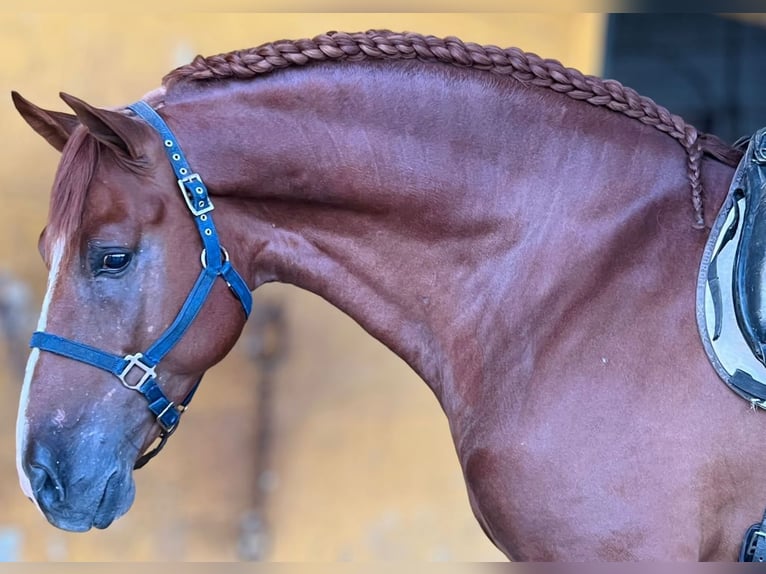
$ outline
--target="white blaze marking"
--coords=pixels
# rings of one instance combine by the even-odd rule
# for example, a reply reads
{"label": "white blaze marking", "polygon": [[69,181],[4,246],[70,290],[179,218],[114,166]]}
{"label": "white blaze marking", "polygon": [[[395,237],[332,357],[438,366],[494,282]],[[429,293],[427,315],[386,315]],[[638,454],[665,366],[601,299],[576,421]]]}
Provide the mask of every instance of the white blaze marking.
{"label": "white blaze marking", "polygon": [[[16,458],[17,470],[21,487],[24,493],[37,504],[29,480],[22,466],[22,456],[28,427],[26,413],[30,387],[40,353],[39,349],[35,348],[31,352],[27,363],[24,381],[20,396],[16,433],[17,454]],[[37,326],[37,331],[44,331],[47,325],[48,312],[55,286],[57,282],[64,249],[64,241],[60,239],[53,244],[51,267],[48,279],[47,291],[43,301],[41,313]]]}

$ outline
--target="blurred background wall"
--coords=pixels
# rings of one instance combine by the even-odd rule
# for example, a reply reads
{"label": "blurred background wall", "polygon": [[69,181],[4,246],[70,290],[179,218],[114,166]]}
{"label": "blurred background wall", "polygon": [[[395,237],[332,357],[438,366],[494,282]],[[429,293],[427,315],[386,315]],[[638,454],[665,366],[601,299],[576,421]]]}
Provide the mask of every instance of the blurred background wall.
{"label": "blurred background wall", "polygon": [[[0,13],[0,121],[4,132],[0,142],[0,197],[5,215],[0,237],[0,560],[226,560],[255,559],[296,561],[403,560],[499,560],[504,558],[486,539],[472,515],[445,419],[428,388],[401,362],[347,318],[316,297],[290,287],[269,285],[255,294],[256,311],[242,339],[229,356],[209,373],[181,427],[161,456],[137,474],[137,498],[133,510],[106,530],[73,535],[53,529],[21,494],[15,473],[14,428],[28,337],[34,327],[47,275],[35,247],[46,218],[48,195],[58,155],[17,116],[9,98],[12,88],[43,107],[65,109],[57,94],[62,90],[104,107],[128,104],[159,85],[162,75],[199,53],[209,55],[279,39],[312,36],[330,30],[358,31],[378,27],[460,37],[464,40],[523,48],[592,74],[603,75],[606,61],[614,78],[625,71],[625,56],[640,54],[655,24],[649,23],[642,37],[627,20],[615,21],[605,14],[328,14],[153,14],[44,14]],[[619,45],[623,59],[606,52],[609,45]],[[736,24],[763,33],[749,19]],[[652,86],[627,83],[643,92]]]}

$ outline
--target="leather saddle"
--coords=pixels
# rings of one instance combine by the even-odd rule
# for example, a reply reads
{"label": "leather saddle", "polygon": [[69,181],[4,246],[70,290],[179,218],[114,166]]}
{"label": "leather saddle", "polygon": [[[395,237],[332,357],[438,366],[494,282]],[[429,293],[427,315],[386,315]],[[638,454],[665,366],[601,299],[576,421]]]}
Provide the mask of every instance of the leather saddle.
{"label": "leather saddle", "polygon": [[756,407],[766,409],[766,128],[762,128],[750,138],[747,149],[735,173],[727,196],[713,226],[703,254],[697,286],[697,322],[705,350],[714,368],[725,383],[735,392]]}
{"label": "leather saddle", "polygon": [[[696,311],[699,330],[708,358],[723,381],[736,393],[750,402],[752,408],[766,409],[766,128],[762,128],[752,136],[733,178],[728,194],[716,219],[705,247],[698,278]],[[751,525],[746,531],[739,555],[739,562],[766,562],[766,512],[761,522]]]}

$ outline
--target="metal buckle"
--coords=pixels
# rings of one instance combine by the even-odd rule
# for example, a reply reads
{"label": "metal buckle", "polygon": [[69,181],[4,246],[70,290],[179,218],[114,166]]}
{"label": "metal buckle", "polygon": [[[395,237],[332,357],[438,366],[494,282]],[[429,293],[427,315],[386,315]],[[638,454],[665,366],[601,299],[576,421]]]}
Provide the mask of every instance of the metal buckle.
{"label": "metal buckle", "polygon": [[[180,189],[183,197],[189,209],[195,217],[205,214],[213,210],[214,206],[208,195],[204,191],[201,178],[198,173],[194,173],[177,180]],[[192,191],[185,186],[190,183],[198,182],[201,184]]]}
{"label": "metal buckle", "polygon": [[[180,417],[186,409],[186,408],[171,401],[156,417],[156,422],[166,434],[166,436],[170,436],[174,432],[180,421]],[[163,422],[163,418],[171,409],[175,409],[177,411],[178,417],[175,424],[169,426]]]}
{"label": "metal buckle", "polygon": [[[126,355],[124,358],[128,363],[120,374],[116,375],[126,388],[138,391],[148,380],[156,377],[155,367],[146,365],[145,363],[141,361],[143,357],[142,353],[138,353],[131,355]],[[134,386],[127,382],[127,376],[134,367],[138,367],[143,373],[139,381]]]}

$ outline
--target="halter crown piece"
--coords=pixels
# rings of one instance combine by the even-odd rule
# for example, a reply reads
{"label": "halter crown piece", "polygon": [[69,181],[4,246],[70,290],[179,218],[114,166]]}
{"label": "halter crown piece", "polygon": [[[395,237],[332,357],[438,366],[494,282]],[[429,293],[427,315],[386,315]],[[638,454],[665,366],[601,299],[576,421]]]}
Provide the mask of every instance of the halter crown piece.
{"label": "halter crown piece", "polygon": [[173,322],[147,350],[122,357],[75,341],[44,332],[36,332],[32,335],[30,346],[88,364],[113,374],[123,386],[144,396],[161,429],[159,445],[139,458],[133,468],[141,468],[160,451],[177,426],[200,383],[201,377],[186,397],[179,404],[169,400],[158,384],[155,368],[181,339],[205,303],[216,280],[221,277],[241,303],[245,315],[249,316],[252,306],[252,296],[246,283],[230,263],[228,254],[221,244],[212,218],[213,204],[200,175],[192,171],[173,133],[156,111],[142,100],[127,107],[155,129],[163,139],[163,146],[177,178],[181,194],[195,221],[203,246],[201,257],[202,269],[194,285]]}

